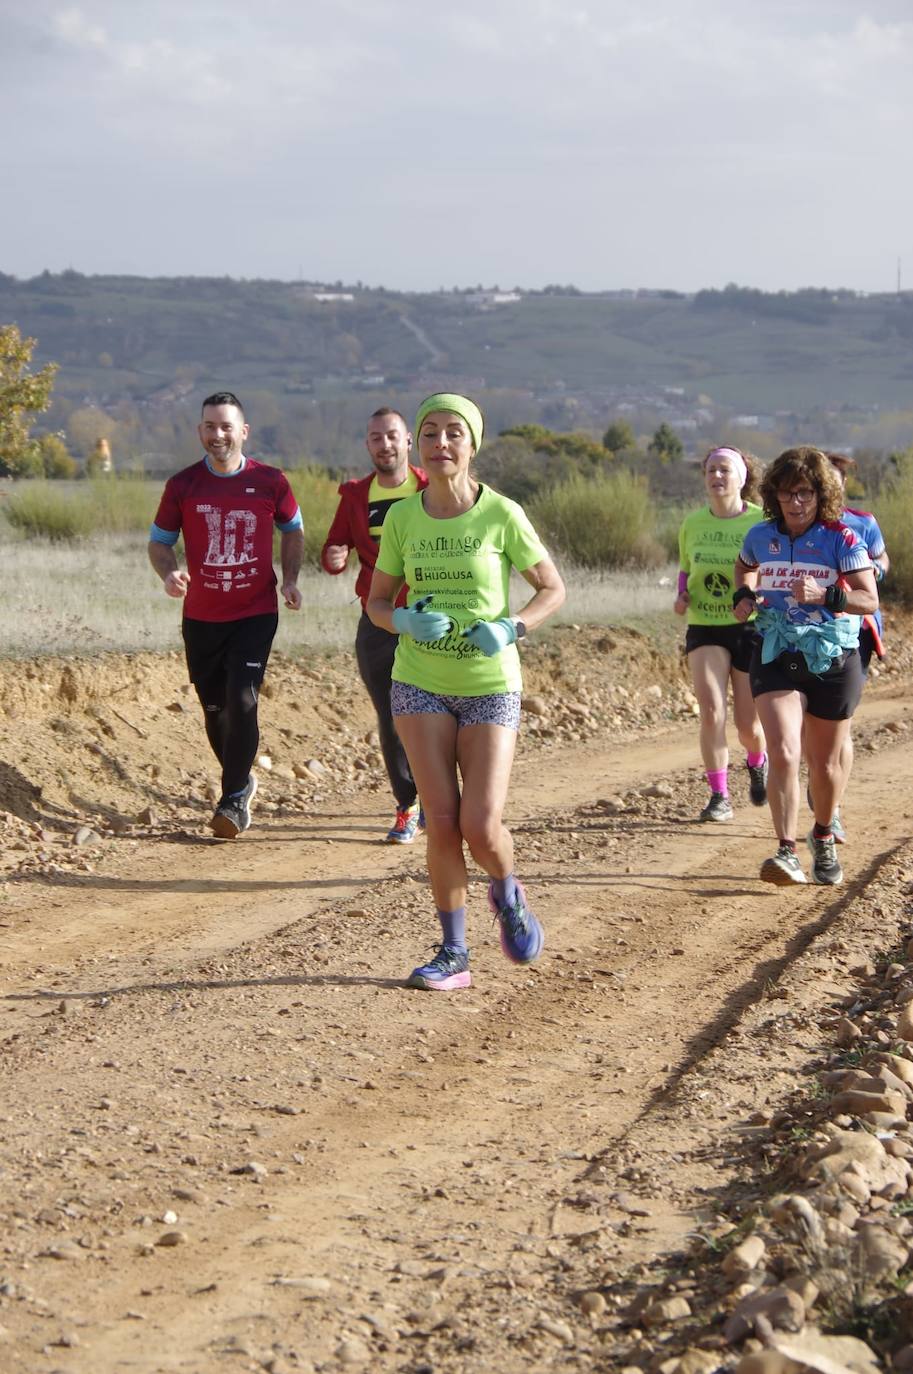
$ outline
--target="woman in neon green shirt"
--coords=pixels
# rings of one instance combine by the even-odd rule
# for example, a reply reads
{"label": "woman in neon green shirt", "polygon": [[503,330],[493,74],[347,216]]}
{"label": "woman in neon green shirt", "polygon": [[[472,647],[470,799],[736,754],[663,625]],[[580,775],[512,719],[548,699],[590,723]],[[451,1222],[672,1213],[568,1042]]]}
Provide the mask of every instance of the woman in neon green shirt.
{"label": "woman in neon green shirt", "polygon": [[[483,416],[471,399],[452,393],[436,393],[421,404],[414,427],[421,465],[430,478],[427,489],[397,503],[386,518],[366,611],[373,623],[399,635],[392,678],[391,707],[425,811],[428,841],[428,867],[443,938],[434,959],[412,971],[407,985],[444,992],[471,985],[465,933],[467,877],[463,843],[490,877],[489,904],[499,920],[502,951],[515,963],[529,963],[539,956],[544,940],[542,929],[513,873],[513,842],[502,821],[519,724],[521,677],[516,641],[560,607],[566,594],[560,577],[520,506],[479,483],[470,468],[483,436]],[[508,593],[511,568],[515,568],[535,590],[531,600],[516,619],[509,615]],[[409,588],[409,605],[395,609],[396,596],[405,582]]]}
{"label": "woman in neon green shirt", "polygon": [[700,713],[700,746],[711,796],[700,814],[700,821],[728,821],[734,816],[728,789],[729,752],[726,738],[727,690],[731,683],[734,721],[740,740],[747,752],[750,800],[757,806],[765,805],[767,768],[765,744],[751,692],[748,674],[754,638],[751,626],[738,623],[732,607],[734,568],[746,531],[762,518],[763,512],[751,499],[757,495],[757,474],[753,459],[736,448],[720,447],[710,450],[703,463],[703,478],[709,504],[686,517],[679,531],[680,570],[675,612],[687,616],[686,651]]}

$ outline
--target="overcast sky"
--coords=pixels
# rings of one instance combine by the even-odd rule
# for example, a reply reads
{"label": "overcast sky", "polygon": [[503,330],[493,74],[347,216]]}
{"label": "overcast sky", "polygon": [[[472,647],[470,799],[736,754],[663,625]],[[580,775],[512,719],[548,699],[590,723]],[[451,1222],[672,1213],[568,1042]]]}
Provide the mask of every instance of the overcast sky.
{"label": "overcast sky", "polygon": [[734,282],[770,289],[822,285],[889,291],[901,256],[905,285],[913,286],[913,9],[908,0],[461,0],[157,0],[85,0],[80,4],[0,0],[0,269],[21,277],[71,267],[83,272],[335,279],[408,290],[464,285],[697,288]]}

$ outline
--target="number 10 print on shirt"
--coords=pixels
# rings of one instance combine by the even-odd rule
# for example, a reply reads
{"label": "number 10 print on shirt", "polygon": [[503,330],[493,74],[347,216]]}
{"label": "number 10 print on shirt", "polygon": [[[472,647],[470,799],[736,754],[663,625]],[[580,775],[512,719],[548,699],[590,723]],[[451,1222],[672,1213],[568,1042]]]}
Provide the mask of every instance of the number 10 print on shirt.
{"label": "number 10 print on shirt", "polygon": [[225,511],[209,504],[199,504],[196,510],[205,517],[209,539],[207,551],[203,561],[204,566],[237,566],[258,561],[255,551],[256,514],[250,510],[238,509]]}

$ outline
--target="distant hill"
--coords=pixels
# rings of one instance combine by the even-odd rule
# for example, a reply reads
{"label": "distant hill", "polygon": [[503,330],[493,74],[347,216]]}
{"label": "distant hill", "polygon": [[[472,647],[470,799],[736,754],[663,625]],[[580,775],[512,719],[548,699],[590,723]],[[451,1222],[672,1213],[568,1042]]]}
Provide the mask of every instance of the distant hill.
{"label": "distant hill", "polygon": [[525,393],[530,401],[516,419],[538,418],[546,398],[578,397],[581,422],[599,425],[621,401],[647,408],[659,397],[681,397],[681,411],[700,404],[756,415],[906,411],[913,396],[913,293],[863,297],[842,290],[770,294],[736,288],[684,296],[674,292],[584,294],[567,287],[537,292],[406,294],[355,286],[191,278],[88,277],[69,272],[22,281],[0,274],[0,322],[12,321],[39,342],[35,361],[61,364],[55,394],[72,404],[174,406],[212,384],[319,401],[366,392],[392,398],[414,395],[443,383],[484,392]]}

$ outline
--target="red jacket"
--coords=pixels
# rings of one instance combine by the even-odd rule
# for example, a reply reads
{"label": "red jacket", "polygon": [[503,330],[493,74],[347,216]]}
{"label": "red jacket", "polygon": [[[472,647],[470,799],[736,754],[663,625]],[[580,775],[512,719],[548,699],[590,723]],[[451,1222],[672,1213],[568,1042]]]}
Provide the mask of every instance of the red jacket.
{"label": "red jacket", "polygon": [[[351,479],[339,485],[340,501],[322,550],[321,561],[324,569],[332,574],[339,574],[344,569],[331,569],[327,563],[327,548],[333,545],[345,545],[356,550],[360,563],[360,568],[356,582],[356,591],[364,608],[368,597],[379,546],[370,533],[368,514],[368,503],[371,484],[377,474],[373,472],[363,478]],[[423,470],[410,464],[409,468],[417,479],[419,491],[427,486],[429,480]],[[397,599],[396,605],[405,604],[406,590],[404,586]]]}

